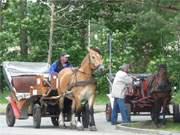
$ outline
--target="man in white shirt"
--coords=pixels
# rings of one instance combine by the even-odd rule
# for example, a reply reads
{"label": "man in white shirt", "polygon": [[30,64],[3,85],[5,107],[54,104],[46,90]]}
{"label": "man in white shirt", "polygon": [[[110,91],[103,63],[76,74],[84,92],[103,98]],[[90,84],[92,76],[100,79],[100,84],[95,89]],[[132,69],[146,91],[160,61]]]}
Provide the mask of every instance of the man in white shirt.
{"label": "man in white shirt", "polygon": [[124,64],[121,66],[121,70],[120,70],[117,72],[113,82],[112,89],[112,95],[114,98],[114,102],[112,112],[112,122],[111,120],[112,125],[118,124],[117,123],[117,119],[118,115],[117,113],[118,107],[121,113],[122,119],[122,124],[124,123],[128,123],[129,121],[129,115],[128,110],[125,104],[125,94],[127,90],[127,87],[131,85],[132,85],[132,83],[133,79],[127,74],[129,70],[129,64]]}

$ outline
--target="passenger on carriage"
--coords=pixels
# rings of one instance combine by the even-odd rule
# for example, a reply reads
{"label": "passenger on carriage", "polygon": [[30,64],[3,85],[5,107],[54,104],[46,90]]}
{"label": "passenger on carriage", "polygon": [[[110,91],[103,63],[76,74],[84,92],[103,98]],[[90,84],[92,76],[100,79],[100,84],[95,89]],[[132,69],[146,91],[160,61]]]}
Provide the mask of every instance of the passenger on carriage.
{"label": "passenger on carriage", "polygon": [[68,58],[71,56],[66,53],[61,53],[59,59],[54,62],[50,67],[49,72],[51,74],[55,73],[59,73],[62,69],[69,67],[73,67],[71,63],[70,65]]}
{"label": "passenger on carriage", "polygon": [[118,111],[117,110],[119,109],[121,113],[122,121],[121,125],[122,124],[130,122],[130,118],[127,106],[125,104],[125,94],[128,89],[127,88],[127,87],[131,87],[132,86],[132,82],[133,80],[127,73],[129,72],[129,68],[131,66],[128,64],[124,64],[121,66],[121,70],[119,70],[116,74],[115,78],[113,82],[112,89],[112,97],[114,97],[114,101],[112,111],[112,122],[111,120],[112,125],[118,124],[117,123],[118,113],[117,113]]}

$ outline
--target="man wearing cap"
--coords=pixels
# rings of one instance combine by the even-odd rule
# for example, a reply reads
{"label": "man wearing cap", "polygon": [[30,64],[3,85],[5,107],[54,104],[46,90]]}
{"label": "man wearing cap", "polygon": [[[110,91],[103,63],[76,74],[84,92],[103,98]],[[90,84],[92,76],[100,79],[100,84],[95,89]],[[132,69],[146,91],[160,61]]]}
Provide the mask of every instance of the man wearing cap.
{"label": "man wearing cap", "polygon": [[122,69],[117,72],[113,82],[112,89],[112,97],[114,97],[114,100],[112,112],[112,122],[111,120],[112,125],[118,124],[117,123],[117,121],[118,115],[117,113],[118,107],[121,113],[122,120],[122,124],[127,123],[130,121],[129,113],[126,105],[125,104],[125,94],[127,90],[128,87],[132,85],[132,83],[133,79],[127,74],[129,71],[129,66],[130,68],[129,64],[123,64],[120,68]]}
{"label": "man wearing cap", "polygon": [[68,59],[70,55],[69,55],[66,53],[61,53],[60,56],[59,60],[55,61],[50,67],[49,72],[51,74],[55,73],[59,73],[63,68],[72,67],[73,67],[72,64],[69,63]]}

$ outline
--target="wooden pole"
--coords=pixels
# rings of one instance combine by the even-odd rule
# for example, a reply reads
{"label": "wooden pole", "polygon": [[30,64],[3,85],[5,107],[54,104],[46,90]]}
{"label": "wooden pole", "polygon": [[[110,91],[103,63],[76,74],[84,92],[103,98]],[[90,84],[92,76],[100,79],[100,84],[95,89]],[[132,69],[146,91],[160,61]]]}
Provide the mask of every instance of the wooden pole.
{"label": "wooden pole", "polygon": [[90,20],[88,20],[88,47],[90,47]]}
{"label": "wooden pole", "polygon": [[110,33],[108,37],[109,51],[109,66],[110,64],[109,70],[109,74],[112,75],[112,34]]}
{"label": "wooden pole", "polygon": [[50,8],[51,12],[50,21],[50,29],[49,42],[48,57],[48,62],[50,65],[51,61],[52,53],[53,40],[54,26],[55,11],[55,0],[50,0]]}

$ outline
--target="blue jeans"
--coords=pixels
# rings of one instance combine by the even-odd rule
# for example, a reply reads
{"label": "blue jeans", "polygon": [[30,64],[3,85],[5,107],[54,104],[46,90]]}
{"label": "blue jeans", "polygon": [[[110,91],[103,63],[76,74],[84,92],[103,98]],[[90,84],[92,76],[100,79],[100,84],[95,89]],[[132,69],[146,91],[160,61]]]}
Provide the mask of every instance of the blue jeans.
{"label": "blue jeans", "polygon": [[125,100],[124,99],[116,98],[114,100],[112,111],[111,122],[112,124],[116,124],[117,123],[118,113],[118,108],[120,110],[122,119],[122,123],[126,123],[130,121],[130,119],[129,115],[128,110],[125,104]]}

